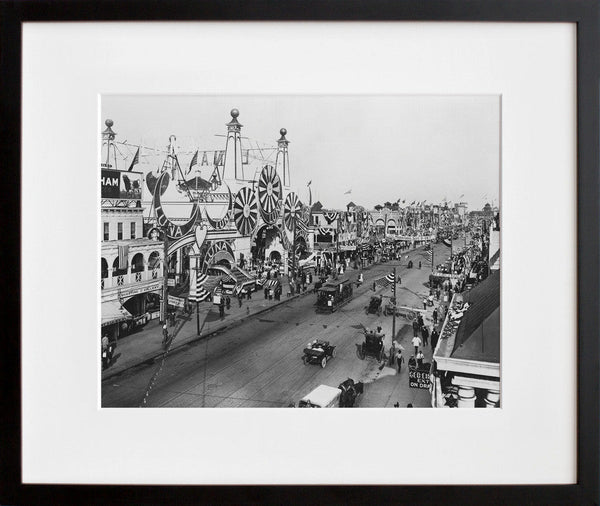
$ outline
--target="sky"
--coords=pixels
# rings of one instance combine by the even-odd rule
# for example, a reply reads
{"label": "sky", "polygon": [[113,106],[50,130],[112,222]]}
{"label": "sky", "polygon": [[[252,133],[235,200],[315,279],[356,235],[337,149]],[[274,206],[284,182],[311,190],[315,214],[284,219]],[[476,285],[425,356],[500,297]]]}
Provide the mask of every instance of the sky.
{"label": "sky", "polygon": [[[101,130],[105,128],[104,119],[112,119],[117,142],[125,142],[133,146],[117,145],[123,167],[128,166],[139,144],[165,151],[170,134],[177,137],[176,147],[182,167],[188,164],[195,151],[224,149],[231,108],[239,109],[243,148],[263,149],[262,153],[274,163],[274,151],[281,127],[288,131],[291,185],[304,202],[308,203],[307,183],[311,181],[313,202],[319,200],[327,208],[342,208],[351,201],[370,209],[377,204],[406,200],[406,204],[415,201],[440,202],[445,198],[450,202],[466,201],[470,210],[481,209],[486,202],[499,206],[500,154],[500,98],[495,95],[448,96],[400,95],[273,96],[269,95],[239,96],[180,95],[172,96],[122,95],[104,95],[101,101]],[[133,170],[157,170],[162,164],[164,153],[142,149],[140,164]]]}

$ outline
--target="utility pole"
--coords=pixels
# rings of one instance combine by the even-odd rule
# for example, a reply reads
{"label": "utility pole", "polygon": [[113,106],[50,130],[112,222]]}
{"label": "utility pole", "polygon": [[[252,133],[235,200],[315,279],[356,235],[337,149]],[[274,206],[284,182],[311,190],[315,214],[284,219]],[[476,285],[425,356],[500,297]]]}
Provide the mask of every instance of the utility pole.
{"label": "utility pole", "polygon": [[166,322],[168,303],[168,226],[164,224],[163,229],[163,282],[161,303],[160,310],[160,323],[163,324]]}
{"label": "utility pole", "polygon": [[396,287],[397,283],[396,272],[396,267],[394,267],[394,278],[392,290],[393,290],[393,309],[392,332],[392,347],[394,347],[394,342],[396,335],[396,313],[397,303],[396,294],[397,290]]}

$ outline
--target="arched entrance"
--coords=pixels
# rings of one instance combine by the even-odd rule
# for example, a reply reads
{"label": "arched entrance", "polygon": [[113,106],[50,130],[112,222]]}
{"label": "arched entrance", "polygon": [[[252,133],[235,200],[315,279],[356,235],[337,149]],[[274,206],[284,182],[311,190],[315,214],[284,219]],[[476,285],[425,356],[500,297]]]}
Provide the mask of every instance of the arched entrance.
{"label": "arched entrance", "polygon": [[274,262],[281,262],[281,255],[279,251],[274,250],[270,252],[269,259],[270,260]]}
{"label": "arched entrance", "polygon": [[265,225],[257,231],[254,243],[251,248],[252,257],[254,261],[264,261],[267,259],[271,259],[271,255],[276,252],[279,253],[279,258],[281,259],[283,255],[283,247],[278,228],[274,226]]}

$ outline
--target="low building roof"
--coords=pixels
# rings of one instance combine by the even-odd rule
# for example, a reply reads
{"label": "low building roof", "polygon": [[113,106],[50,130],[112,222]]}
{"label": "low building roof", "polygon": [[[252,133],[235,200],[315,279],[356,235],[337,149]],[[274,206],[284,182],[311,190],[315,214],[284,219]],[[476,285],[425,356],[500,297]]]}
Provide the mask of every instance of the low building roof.
{"label": "low building roof", "polygon": [[495,271],[470,291],[464,294],[464,300],[469,302],[469,307],[461,321],[457,331],[451,357],[460,359],[499,363],[500,357],[500,271]]}

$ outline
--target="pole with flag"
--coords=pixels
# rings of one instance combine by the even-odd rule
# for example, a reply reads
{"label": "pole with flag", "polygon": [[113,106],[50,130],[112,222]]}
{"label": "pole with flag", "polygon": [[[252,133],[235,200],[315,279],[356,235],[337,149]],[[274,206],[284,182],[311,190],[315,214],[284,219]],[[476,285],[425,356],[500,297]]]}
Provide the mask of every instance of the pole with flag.
{"label": "pole with flag", "polygon": [[128,170],[130,173],[135,165],[139,163],[139,156],[140,148],[138,147],[133,159]]}

